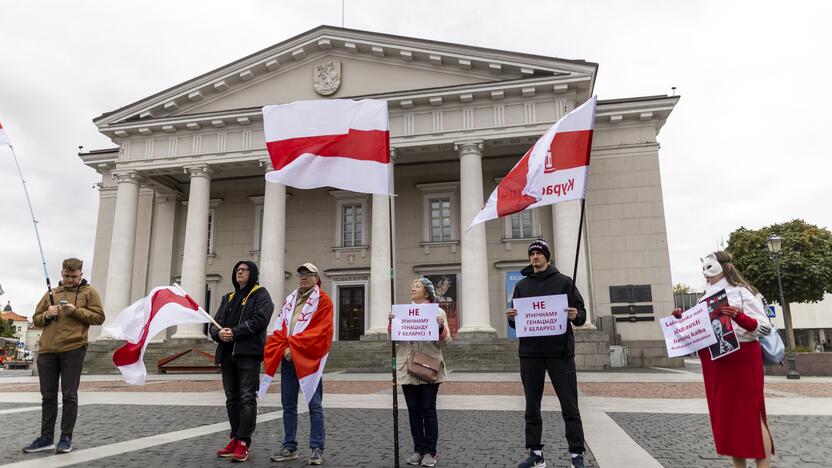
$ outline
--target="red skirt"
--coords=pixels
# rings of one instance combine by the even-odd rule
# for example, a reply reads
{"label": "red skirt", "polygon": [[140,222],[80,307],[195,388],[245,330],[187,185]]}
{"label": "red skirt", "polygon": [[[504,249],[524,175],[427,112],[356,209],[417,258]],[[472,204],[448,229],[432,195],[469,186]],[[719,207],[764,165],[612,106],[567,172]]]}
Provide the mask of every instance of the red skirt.
{"label": "red skirt", "polygon": [[765,455],[760,420],[767,424],[764,396],[764,385],[761,349],[757,341],[741,342],[739,350],[713,361],[708,348],[699,351],[713,436],[717,454],[741,458],[763,459]]}

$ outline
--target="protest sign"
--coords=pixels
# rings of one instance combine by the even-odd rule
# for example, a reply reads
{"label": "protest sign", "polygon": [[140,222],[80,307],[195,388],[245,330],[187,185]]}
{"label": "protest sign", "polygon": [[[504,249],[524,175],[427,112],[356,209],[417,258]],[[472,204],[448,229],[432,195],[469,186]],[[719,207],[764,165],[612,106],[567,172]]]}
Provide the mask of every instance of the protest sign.
{"label": "protest sign", "polygon": [[391,339],[395,341],[435,341],[439,339],[439,329],[437,319],[439,308],[438,304],[430,303],[422,304],[399,304],[391,306],[394,317],[391,322]]}
{"label": "protest sign", "polygon": [[567,312],[568,302],[566,294],[520,298],[513,299],[513,304],[518,313],[515,319],[516,337],[522,337],[547,336],[564,334],[567,330],[568,320]]}
{"label": "protest sign", "polygon": [[706,304],[700,303],[682,313],[682,317],[678,319],[672,316],[661,318],[660,322],[664,336],[669,358],[687,355],[716,343],[717,339],[714,332]]}
{"label": "protest sign", "polygon": [[721,314],[720,307],[729,306],[728,297],[724,289],[700,301],[701,304],[705,304],[708,310],[709,316],[717,341],[709,347],[712,360],[718,359],[739,350],[740,346],[737,335],[734,331],[733,322],[729,316]]}

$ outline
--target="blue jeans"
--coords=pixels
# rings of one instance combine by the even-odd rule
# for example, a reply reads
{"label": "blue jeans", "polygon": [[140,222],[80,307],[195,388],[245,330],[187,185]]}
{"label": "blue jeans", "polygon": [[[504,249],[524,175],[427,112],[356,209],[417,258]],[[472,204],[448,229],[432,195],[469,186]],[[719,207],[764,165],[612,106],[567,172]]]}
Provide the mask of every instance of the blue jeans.
{"label": "blue jeans", "polygon": [[[298,445],[296,440],[298,419],[297,404],[300,387],[293,363],[283,359],[281,365],[281,402],[283,410],[283,417],[284,433],[283,446],[292,450],[297,450]],[[325,434],[325,422],[322,404],[323,389],[321,380],[309,405],[309,411],[311,427],[309,444],[310,448],[324,448]]]}

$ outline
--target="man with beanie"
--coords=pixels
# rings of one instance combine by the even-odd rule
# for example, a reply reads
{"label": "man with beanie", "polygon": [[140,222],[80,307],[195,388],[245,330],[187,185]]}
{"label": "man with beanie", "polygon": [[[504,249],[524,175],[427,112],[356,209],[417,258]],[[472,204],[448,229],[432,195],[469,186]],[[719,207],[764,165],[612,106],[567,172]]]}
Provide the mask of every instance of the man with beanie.
{"label": "man with beanie", "polygon": [[[541,404],[547,371],[559,400],[571,457],[571,467],[583,468],[584,436],[578,405],[576,370],[574,358],[574,337],[572,325],[581,326],[586,322],[586,312],[583,300],[577,288],[573,288],[573,279],[561,273],[549,263],[551,257],[549,246],[543,239],[537,239],[528,246],[528,255],[531,265],[520,271],[524,277],[515,287],[512,299],[564,294],[568,295],[568,319],[566,332],[560,335],[519,338],[519,352],[522,380],[526,402],[525,417],[525,432],[526,446],[530,451],[528,458],[519,464],[517,468],[546,467],[543,454]],[[515,328],[516,309],[510,308],[505,311],[510,327]]]}
{"label": "man with beanie", "polygon": [[226,394],[226,405],[228,417],[231,428],[230,441],[226,447],[217,452],[218,456],[242,462],[247,460],[253,432],[255,428],[257,411],[256,395],[259,383],[259,373],[264,351],[267,327],[275,306],[267,290],[258,284],[259,274],[256,264],[248,261],[240,261],[235,266],[232,273],[232,280],[234,291],[223,296],[215,317],[216,322],[223,326],[220,329],[213,325],[209,329],[212,339],[218,343],[215,357],[216,363],[221,365],[223,386]]}

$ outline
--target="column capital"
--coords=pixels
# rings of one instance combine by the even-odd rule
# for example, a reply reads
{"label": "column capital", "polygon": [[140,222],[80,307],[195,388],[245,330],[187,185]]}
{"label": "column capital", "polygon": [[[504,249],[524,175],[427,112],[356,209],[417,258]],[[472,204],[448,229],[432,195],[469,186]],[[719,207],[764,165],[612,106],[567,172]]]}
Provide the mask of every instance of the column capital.
{"label": "column capital", "polygon": [[270,158],[262,158],[264,159],[259,159],[259,166],[264,167],[266,172],[269,172],[274,170],[274,168]]}
{"label": "column capital", "polygon": [[214,171],[213,171],[209,165],[205,164],[200,164],[202,165],[188,166],[183,167],[183,172],[188,173],[191,178],[199,177],[210,178]]}
{"label": "column capital", "polygon": [[137,171],[122,171],[120,172],[113,172],[112,177],[116,184],[129,183],[138,185],[142,183],[143,181],[142,177],[138,173]]}
{"label": "column capital", "polygon": [[463,141],[459,141],[454,143],[454,147],[456,151],[458,151],[460,156],[467,154],[474,153],[481,155],[484,148],[484,144],[483,140],[465,140]]}

